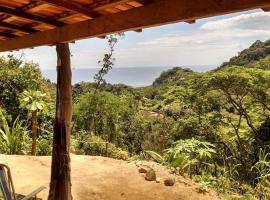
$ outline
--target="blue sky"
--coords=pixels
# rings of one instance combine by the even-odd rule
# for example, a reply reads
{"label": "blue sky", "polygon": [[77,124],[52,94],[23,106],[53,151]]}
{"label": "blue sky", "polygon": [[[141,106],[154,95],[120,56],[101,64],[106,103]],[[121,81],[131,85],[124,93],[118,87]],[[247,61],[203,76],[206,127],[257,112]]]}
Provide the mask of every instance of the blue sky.
{"label": "blue sky", "polygon": [[[144,67],[149,66],[153,67],[158,66],[202,66],[206,65],[217,66],[250,45],[258,39],[264,41],[270,38],[270,13],[262,12],[260,9],[251,11],[199,20],[194,24],[179,23],[152,28],[144,29],[142,33],[128,32],[125,34],[125,38],[120,41],[116,48],[115,54],[116,62],[115,67]],[[102,58],[107,49],[106,40],[100,39],[85,39],[70,45],[72,56],[72,67],[76,69],[83,68],[98,68],[98,60]],[[56,61],[55,47],[39,47],[34,49],[28,49],[13,53],[18,56],[23,53],[25,60],[39,63],[41,69],[55,69]]]}

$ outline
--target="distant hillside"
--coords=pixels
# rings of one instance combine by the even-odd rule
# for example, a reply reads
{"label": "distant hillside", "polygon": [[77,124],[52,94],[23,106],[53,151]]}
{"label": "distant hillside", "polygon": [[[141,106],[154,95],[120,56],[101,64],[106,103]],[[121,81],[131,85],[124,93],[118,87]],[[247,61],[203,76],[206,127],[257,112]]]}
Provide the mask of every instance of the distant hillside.
{"label": "distant hillside", "polygon": [[265,57],[270,56],[270,40],[268,40],[265,42],[263,42],[259,40],[258,40],[254,43],[248,48],[242,51],[238,54],[238,56],[233,57],[228,61],[230,62],[225,62],[217,69],[221,69],[224,68],[228,66],[236,65],[240,66],[251,67],[255,65],[256,63],[262,59],[267,58]]}
{"label": "distant hillside", "polygon": [[191,69],[187,68],[175,67],[173,68],[168,70],[161,73],[161,75],[153,82],[153,86],[155,86],[167,84],[184,85],[186,80],[188,79],[188,77],[194,73]]}
{"label": "distant hillside", "polygon": [[[228,67],[237,65],[238,66],[249,67],[253,67],[268,70],[270,70],[270,40],[263,42],[259,40],[255,41],[250,47],[242,51],[236,56],[231,58],[228,62],[224,62],[220,67],[214,70],[215,71]],[[174,67],[174,68],[168,70],[161,73],[161,75],[153,82],[153,86],[166,85],[177,85],[182,86],[186,84],[186,81],[190,76],[191,75],[195,73],[191,69],[187,68],[178,67]]]}

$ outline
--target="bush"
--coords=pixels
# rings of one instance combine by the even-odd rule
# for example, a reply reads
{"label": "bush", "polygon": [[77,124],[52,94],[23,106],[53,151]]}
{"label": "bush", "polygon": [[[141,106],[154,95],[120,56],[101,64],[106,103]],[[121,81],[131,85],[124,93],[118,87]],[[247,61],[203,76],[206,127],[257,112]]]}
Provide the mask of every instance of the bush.
{"label": "bush", "polygon": [[37,143],[37,152],[39,156],[46,156],[51,155],[52,149],[52,143],[51,139],[47,139],[43,138],[41,139],[39,139]]}
{"label": "bush", "polygon": [[122,148],[117,148],[117,149],[113,151],[113,153],[112,157],[116,159],[124,160],[128,160],[129,158],[129,153],[127,151],[120,149]]}
{"label": "bush", "polygon": [[[106,156],[106,144],[105,140],[100,137],[84,131],[78,134],[77,138],[73,137],[71,144],[75,149],[75,153],[80,154],[96,156]],[[108,156],[112,158],[126,160],[130,157],[129,156],[128,152],[116,147],[113,143],[108,143]]]}
{"label": "bush", "polygon": [[[11,154],[27,154],[29,149],[29,141],[28,132],[26,128],[23,124],[23,121],[19,120],[18,116],[12,123],[12,119],[8,120],[1,110],[0,111],[0,153]],[[13,125],[8,125],[11,124]]]}

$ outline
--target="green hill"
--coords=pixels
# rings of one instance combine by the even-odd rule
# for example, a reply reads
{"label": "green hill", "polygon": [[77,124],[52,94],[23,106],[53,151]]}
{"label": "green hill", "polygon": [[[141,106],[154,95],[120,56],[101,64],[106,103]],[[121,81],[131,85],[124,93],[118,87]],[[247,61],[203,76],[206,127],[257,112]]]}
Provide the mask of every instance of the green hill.
{"label": "green hill", "polygon": [[185,85],[186,80],[190,77],[190,75],[194,74],[194,73],[191,69],[187,68],[175,67],[173,68],[168,70],[161,73],[161,75],[153,82],[153,86],[157,86],[166,84],[171,85],[171,84],[181,86]]}
{"label": "green hill", "polygon": [[270,40],[263,42],[259,40],[258,40],[254,43],[248,48],[242,51],[236,56],[231,58],[228,62],[225,62],[217,69],[221,69],[226,67],[235,65],[239,66],[252,67],[259,61],[262,59],[267,58],[265,57],[270,56]]}

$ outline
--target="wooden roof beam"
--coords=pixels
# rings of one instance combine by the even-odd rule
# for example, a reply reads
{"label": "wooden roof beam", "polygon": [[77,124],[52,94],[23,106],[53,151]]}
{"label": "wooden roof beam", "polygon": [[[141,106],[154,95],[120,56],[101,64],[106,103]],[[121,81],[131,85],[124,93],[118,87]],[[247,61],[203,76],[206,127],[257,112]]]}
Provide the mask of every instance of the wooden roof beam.
{"label": "wooden roof beam", "polygon": [[28,33],[34,33],[38,31],[34,29],[28,27],[22,26],[17,25],[8,23],[3,21],[0,21],[0,26],[3,27],[10,29],[16,30]]}
{"label": "wooden roof beam", "polygon": [[28,13],[21,11],[23,10],[17,9],[12,9],[7,7],[1,6],[0,7],[0,12],[3,13],[10,15],[19,17],[27,19],[34,21],[43,23],[54,26],[60,26],[64,25],[64,23],[51,19],[42,17]]}
{"label": "wooden roof beam", "polygon": [[60,0],[39,0],[45,3],[49,4],[66,9],[89,17],[92,18],[98,17],[100,14],[94,11],[89,8],[78,3],[72,1]]}
{"label": "wooden roof beam", "polygon": [[105,39],[106,38],[106,34],[105,36],[98,36],[97,38],[101,39]]}
{"label": "wooden roof beam", "polygon": [[72,41],[85,38],[97,37],[110,34],[132,30],[162,25],[165,24],[188,21],[193,19],[197,19],[247,10],[266,7],[270,7],[270,0],[228,0],[224,1],[210,0],[192,0],[194,1],[186,0],[160,0],[147,5],[114,14],[101,16],[95,19],[84,21],[54,29],[35,33],[2,41],[0,43],[0,52],[33,47],[37,46],[54,44]]}
{"label": "wooden roof beam", "polygon": [[270,7],[269,7],[262,8],[263,11],[268,12],[270,11]]}
{"label": "wooden roof beam", "polygon": [[136,29],[132,31],[140,33],[142,32],[142,29]]}
{"label": "wooden roof beam", "polygon": [[192,24],[196,23],[196,20],[189,20],[184,22],[187,22],[185,23]]}
{"label": "wooden roof beam", "polygon": [[0,36],[2,36],[8,38],[13,38],[17,36],[11,33],[4,32],[0,32]]}

